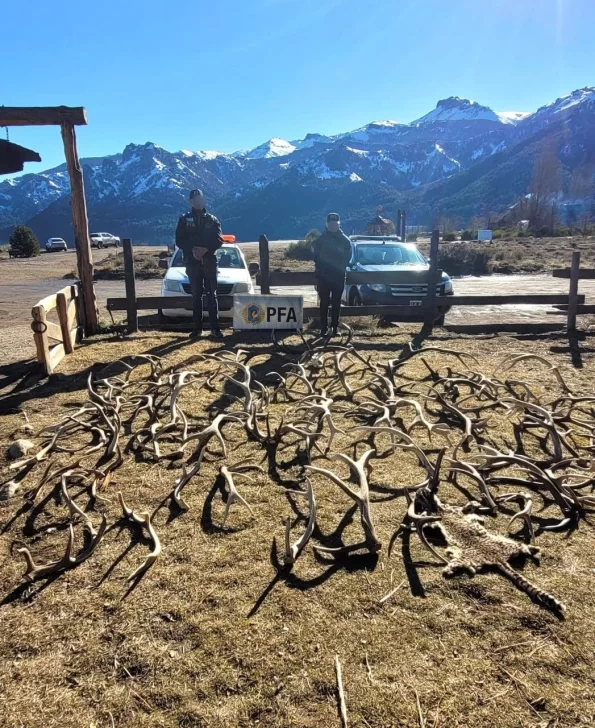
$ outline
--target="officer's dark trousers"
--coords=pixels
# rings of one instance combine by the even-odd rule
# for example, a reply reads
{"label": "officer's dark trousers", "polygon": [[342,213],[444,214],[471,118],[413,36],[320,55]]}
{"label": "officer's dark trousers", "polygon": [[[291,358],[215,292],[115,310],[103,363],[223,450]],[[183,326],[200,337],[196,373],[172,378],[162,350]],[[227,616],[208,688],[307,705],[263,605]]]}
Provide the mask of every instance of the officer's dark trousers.
{"label": "officer's dark trousers", "polygon": [[320,300],[320,312],[321,328],[324,332],[328,327],[328,317],[329,301],[331,305],[331,324],[333,329],[338,326],[340,313],[341,299],[343,293],[345,280],[344,277],[331,279],[319,277],[317,287]]}
{"label": "officer's dark trousers", "polygon": [[205,264],[187,265],[186,272],[190,282],[193,301],[193,312],[194,326],[195,330],[202,330],[203,324],[203,294],[206,298],[208,315],[209,315],[209,323],[211,330],[215,330],[219,329],[218,306],[216,294],[217,282],[217,269],[216,264],[208,262]]}

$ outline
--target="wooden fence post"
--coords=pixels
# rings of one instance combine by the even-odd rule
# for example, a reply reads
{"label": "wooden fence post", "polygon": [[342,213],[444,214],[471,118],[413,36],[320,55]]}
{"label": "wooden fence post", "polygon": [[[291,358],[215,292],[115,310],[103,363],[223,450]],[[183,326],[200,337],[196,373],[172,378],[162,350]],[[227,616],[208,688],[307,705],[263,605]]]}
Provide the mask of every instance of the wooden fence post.
{"label": "wooden fence post", "polygon": [[580,273],[580,260],[581,256],[580,251],[574,251],[572,255],[572,259],[570,275],[569,294],[569,302],[567,318],[567,331],[576,331],[576,323],[578,300],[578,289]]}
{"label": "wooden fence post", "polygon": [[122,241],[124,262],[125,286],[127,305],[127,327],[128,333],[134,333],[138,332],[138,314],[136,302],[136,290],[134,261],[132,247],[132,243],[130,239],[123,239]]}
{"label": "wooden fence post", "polygon": [[425,306],[424,317],[424,331],[432,332],[435,315],[435,306],[438,264],[439,230],[433,230],[431,237],[428,278],[426,297],[424,302]]}
{"label": "wooden fence post", "polygon": [[32,316],[33,320],[32,327],[37,354],[37,360],[44,366],[46,373],[50,374],[50,356],[49,343],[47,333],[47,322],[45,309],[42,305],[37,305],[32,308]]}
{"label": "wooden fence post", "polygon": [[260,290],[261,294],[270,294],[270,281],[269,258],[269,241],[265,234],[261,234],[259,240],[260,273]]}
{"label": "wooden fence post", "polygon": [[62,122],[61,129],[71,189],[71,202],[78,271],[81,283],[81,292],[82,304],[79,313],[85,333],[90,334],[96,333],[99,328],[98,314],[93,281],[94,273],[89,233],[83,175],[77,151],[75,131],[72,123]]}

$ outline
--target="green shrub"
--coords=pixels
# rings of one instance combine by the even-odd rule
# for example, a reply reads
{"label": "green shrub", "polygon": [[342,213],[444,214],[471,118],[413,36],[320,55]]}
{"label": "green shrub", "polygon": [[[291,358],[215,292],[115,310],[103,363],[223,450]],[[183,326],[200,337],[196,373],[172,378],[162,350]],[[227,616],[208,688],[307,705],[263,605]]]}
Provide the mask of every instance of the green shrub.
{"label": "green shrub", "polygon": [[418,238],[418,237],[417,233],[415,233],[411,232],[406,235],[406,241],[409,242],[416,242]]}
{"label": "green shrub", "polygon": [[480,244],[464,243],[456,243],[456,244],[439,249],[438,262],[439,267],[451,275],[486,275],[491,273],[491,262],[492,252],[485,246]]}
{"label": "green shrub", "polygon": [[286,250],[285,257],[293,260],[306,261],[312,260],[312,250],[313,242],[320,236],[320,232],[315,229],[311,229],[304,239],[290,244]]}
{"label": "green shrub", "polygon": [[442,239],[445,242],[452,242],[456,241],[456,234],[452,232],[448,232],[443,234]]}
{"label": "green shrub", "polygon": [[312,241],[300,240],[290,244],[287,249],[285,254],[286,258],[294,260],[305,261],[312,260],[313,255],[312,250]]}
{"label": "green shrub", "polygon": [[472,230],[464,230],[461,235],[461,240],[464,241],[469,241],[476,240],[477,236],[477,232]]}
{"label": "green shrub", "polygon": [[511,237],[510,233],[509,232],[505,230],[500,229],[498,230],[494,230],[493,233],[493,239],[499,239]]}
{"label": "green shrub", "polygon": [[15,257],[29,258],[40,254],[40,249],[37,237],[30,228],[21,225],[16,227],[9,239],[11,254]]}

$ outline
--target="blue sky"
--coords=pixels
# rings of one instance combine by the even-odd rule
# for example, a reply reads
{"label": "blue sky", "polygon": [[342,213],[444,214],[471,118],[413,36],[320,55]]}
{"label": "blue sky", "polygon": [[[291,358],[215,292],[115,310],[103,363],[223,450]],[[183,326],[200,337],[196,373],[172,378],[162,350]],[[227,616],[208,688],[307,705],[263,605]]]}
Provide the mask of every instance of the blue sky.
{"label": "blue sky", "polygon": [[[330,134],[357,128],[373,120],[390,119],[408,122],[433,109],[438,99],[454,95],[473,99],[499,110],[532,110],[574,89],[595,84],[595,0],[219,0],[210,3],[205,0],[102,0],[96,3],[85,0],[0,0],[3,68],[0,99],[1,105],[84,105],[87,109],[90,126],[78,129],[80,156],[95,156],[121,151],[127,143],[152,141],[173,151],[183,148],[229,151],[255,146],[274,136],[295,140],[310,132]],[[42,165],[28,164],[26,171],[38,171],[64,161],[57,128],[10,129],[10,139],[41,152]]]}

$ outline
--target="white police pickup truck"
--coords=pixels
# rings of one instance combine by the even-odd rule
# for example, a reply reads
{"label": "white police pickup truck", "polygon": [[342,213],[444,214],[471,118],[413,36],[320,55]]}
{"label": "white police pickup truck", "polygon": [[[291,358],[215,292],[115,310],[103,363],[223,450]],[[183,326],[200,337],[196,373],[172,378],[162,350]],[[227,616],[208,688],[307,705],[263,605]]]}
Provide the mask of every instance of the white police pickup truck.
{"label": "white police pickup truck", "polygon": [[[216,253],[218,267],[217,274],[217,294],[220,319],[233,319],[233,295],[255,293],[252,278],[258,271],[258,264],[254,263],[248,266],[238,245],[225,243]],[[176,248],[170,260],[167,271],[163,280],[161,297],[191,296],[191,288],[186,272],[183,251]],[[165,308],[159,311],[160,318],[165,318],[185,316],[192,317],[192,310]],[[204,318],[208,318],[207,306],[204,306]]]}
{"label": "white police pickup truck", "polygon": [[[400,272],[394,283],[386,283],[346,284],[343,296],[343,303],[350,306],[359,306],[390,305],[407,307],[407,312],[399,313],[397,308],[391,319],[402,321],[417,321],[423,318],[423,300],[426,295],[427,283],[418,281],[418,271],[429,271],[429,264],[414,244],[402,242],[397,236],[376,237],[375,236],[351,236],[352,255],[347,270],[357,272]],[[436,284],[437,296],[449,296],[454,294],[453,285],[449,276],[443,271],[441,280]],[[443,306],[438,309],[438,322],[440,323],[450,308]],[[419,315],[410,311],[417,306],[419,307]]]}

